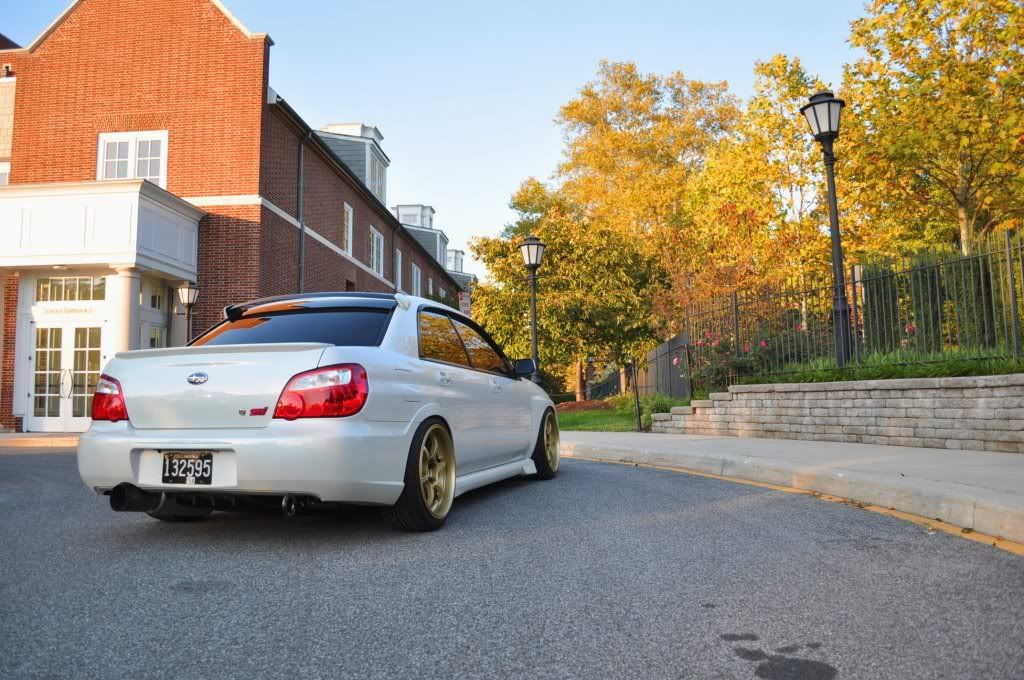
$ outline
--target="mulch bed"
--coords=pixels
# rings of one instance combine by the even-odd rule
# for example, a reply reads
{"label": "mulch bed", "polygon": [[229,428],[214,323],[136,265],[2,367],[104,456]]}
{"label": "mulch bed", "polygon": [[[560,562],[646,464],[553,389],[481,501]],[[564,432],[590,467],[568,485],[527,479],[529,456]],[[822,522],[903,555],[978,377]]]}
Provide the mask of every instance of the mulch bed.
{"label": "mulch bed", "polygon": [[556,405],[556,410],[561,413],[591,410],[611,410],[614,406],[607,401],[595,400],[586,400],[580,401],[564,402]]}

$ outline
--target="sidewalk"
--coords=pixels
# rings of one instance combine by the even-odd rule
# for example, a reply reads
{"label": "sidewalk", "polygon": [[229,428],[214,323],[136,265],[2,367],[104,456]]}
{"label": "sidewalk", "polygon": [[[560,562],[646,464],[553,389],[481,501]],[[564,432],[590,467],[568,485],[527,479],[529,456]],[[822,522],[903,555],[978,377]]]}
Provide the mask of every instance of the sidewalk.
{"label": "sidewalk", "polygon": [[78,435],[61,433],[0,433],[0,449],[68,448],[75,448],[78,444]]}
{"label": "sidewalk", "polygon": [[671,467],[823,493],[939,520],[990,535],[1024,543],[1024,455],[875,445],[767,439],[638,433],[562,431],[561,446],[563,456],[614,462],[625,462]]}

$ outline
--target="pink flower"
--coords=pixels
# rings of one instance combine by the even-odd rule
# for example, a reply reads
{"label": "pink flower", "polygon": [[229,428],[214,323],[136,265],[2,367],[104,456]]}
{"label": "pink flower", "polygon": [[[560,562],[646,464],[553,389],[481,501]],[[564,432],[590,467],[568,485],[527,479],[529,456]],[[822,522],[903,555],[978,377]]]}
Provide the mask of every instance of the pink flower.
{"label": "pink flower", "polygon": [[745,345],[743,350],[745,354],[750,352],[750,347],[749,345]]}
{"label": "pink flower", "polygon": [[711,342],[711,346],[713,347],[717,347],[719,344],[719,340],[716,339]]}
{"label": "pink flower", "polygon": [[706,332],[705,335],[706,338],[710,338],[712,336],[712,332],[710,330]]}
{"label": "pink flower", "polygon": [[767,341],[762,339],[759,344],[761,348],[767,348],[768,344]]}
{"label": "pink flower", "polygon": [[672,364],[675,366],[677,366],[679,362],[679,358],[680,357],[677,356],[673,357]]}
{"label": "pink flower", "polygon": [[794,329],[799,332],[803,331],[803,325],[799,322],[795,324]]}
{"label": "pink flower", "polygon": [[906,327],[906,331],[908,334],[913,335],[916,333],[916,326],[912,323],[908,323]]}
{"label": "pink flower", "polygon": [[697,346],[703,346],[704,342],[703,339],[698,339],[697,343]]}

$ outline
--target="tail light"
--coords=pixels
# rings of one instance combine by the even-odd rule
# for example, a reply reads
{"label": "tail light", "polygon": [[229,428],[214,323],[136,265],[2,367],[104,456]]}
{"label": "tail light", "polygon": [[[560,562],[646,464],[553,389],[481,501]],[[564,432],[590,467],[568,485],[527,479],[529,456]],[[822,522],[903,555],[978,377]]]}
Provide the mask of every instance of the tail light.
{"label": "tail light", "polygon": [[97,421],[106,421],[115,422],[128,419],[124,398],[120,383],[116,379],[104,374],[99,377],[93,398],[92,411],[92,420]]}
{"label": "tail light", "polygon": [[334,417],[350,416],[360,411],[367,399],[368,383],[365,369],[357,364],[342,364],[312,370],[295,375],[287,384],[278,400],[273,417],[289,420],[301,418]]}

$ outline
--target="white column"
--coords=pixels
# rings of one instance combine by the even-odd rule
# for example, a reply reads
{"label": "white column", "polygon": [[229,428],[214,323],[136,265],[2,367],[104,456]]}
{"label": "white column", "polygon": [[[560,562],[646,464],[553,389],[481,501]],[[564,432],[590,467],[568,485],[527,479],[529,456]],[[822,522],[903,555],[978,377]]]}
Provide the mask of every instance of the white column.
{"label": "white column", "polygon": [[176,288],[172,287],[173,298],[172,301],[172,312],[167,341],[169,347],[177,347],[184,346],[187,341],[187,321],[186,308],[179,302]]}
{"label": "white column", "polygon": [[115,269],[116,275],[108,278],[108,290],[111,313],[110,326],[111,347],[115,352],[139,349],[140,320],[139,315],[140,277],[138,270],[131,267],[119,267]]}

